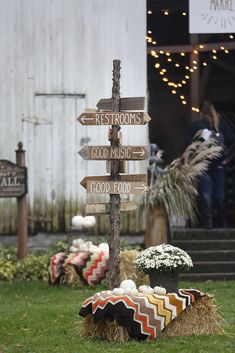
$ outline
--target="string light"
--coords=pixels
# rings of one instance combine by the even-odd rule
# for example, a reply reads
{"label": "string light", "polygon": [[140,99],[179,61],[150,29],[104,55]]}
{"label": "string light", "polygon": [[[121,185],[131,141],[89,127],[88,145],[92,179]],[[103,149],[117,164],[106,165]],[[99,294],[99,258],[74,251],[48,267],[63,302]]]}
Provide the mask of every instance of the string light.
{"label": "string light", "polygon": [[[187,65],[182,65],[176,62],[175,62],[174,58],[170,58],[171,54],[170,52],[164,52],[164,50],[160,50],[157,54],[157,52],[154,50],[149,53],[155,58],[159,58],[158,53],[167,57],[164,59],[169,62],[173,62],[174,67],[180,68],[180,67],[184,68],[192,73],[196,70],[198,70],[198,62],[195,60],[192,61],[193,65],[191,67]],[[173,87],[177,89],[183,87],[181,86],[187,84],[186,80],[190,80],[190,75],[185,75],[183,80],[177,83],[169,81],[168,77],[164,76],[166,73],[166,69],[162,68],[159,74],[163,76],[162,81],[167,83],[168,86]],[[152,31],[148,29],[146,39],[149,43],[153,45],[157,45],[157,42],[151,37]],[[171,12],[167,9],[161,11],[163,15],[168,16]],[[229,50],[222,46],[218,50],[225,51],[223,52],[229,55]],[[204,44],[200,44],[197,49],[203,49],[206,47]],[[188,103],[185,99],[181,98],[181,103],[185,105]],[[206,67],[208,65],[206,61],[202,61],[202,66]],[[160,63],[156,63],[155,66],[156,70],[160,68]],[[192,111],[199,112],[199,109],[195,107],[192,107]],[[200,50],[194,49],[193,52],[194,54],[198,54]],[[184,57],[187,53],[181,51],[180,56]],[[212,55],[212,57],[215,61],[218,58],[217,55]],[[229,38],[234,40],[234,35],[230,33]],[[184,10],[180,15],[187,16],[187,14]],[[217,50],[213,49],[210,53],[216,54]],[[172,94],[176,94],[177,92],[174,88],[171,92]],[[153,13],[152,10],[148,10],[148,14],[150,15]],[[185,97],[181,95],[181,97]],[[208,51],[210,50],[205,50]]]}

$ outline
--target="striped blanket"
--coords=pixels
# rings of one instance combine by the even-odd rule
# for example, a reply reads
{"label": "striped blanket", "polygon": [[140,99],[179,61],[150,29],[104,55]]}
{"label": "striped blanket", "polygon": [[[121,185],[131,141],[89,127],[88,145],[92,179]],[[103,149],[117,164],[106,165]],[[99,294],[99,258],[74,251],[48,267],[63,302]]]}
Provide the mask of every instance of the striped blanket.
{"label": "striped blanket", "polygon": [[185,309],[203,295],[201,292],[191,289],[181,289],[176,293],[169,293],[165,295],[154,294],[150,295],[139,293],[135,296],[127,295],[113,295],[111,291],[102,291],[87,299],[83,304],[78,314],[84,317],[90,314],[93,316],[95,322],[107,319],[115,320],[120,325],[125,327],[130,337],[137,339],[144,339],[148,338],[152,340],[156,338],[163,329]]}
{"label": "striped blanket", "polygon": [[80,278],[83,283],[92,285],[100,283],[105,277],[108,270],[109,253],[105,251],[100,251],[98,252],[88,252],[68,253],[64,252],[56,254],[51,257],[50,262],[49,271],[50,283],[55,284],[59,284],[63,280],[64,270],[64,266],[73,266],[75,269],[77,274]]}

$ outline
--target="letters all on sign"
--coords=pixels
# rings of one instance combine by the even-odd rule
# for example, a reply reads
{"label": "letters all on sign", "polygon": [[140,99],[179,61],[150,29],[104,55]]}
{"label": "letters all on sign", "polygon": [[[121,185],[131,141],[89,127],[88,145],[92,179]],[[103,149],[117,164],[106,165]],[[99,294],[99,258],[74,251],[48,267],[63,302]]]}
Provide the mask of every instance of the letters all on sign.
{"label": "letters all on sign", "polygon": [[231,33],[235,32],[235,0],[189,0],[189,33]]}
{"label": "letters all on sign", "polygon": [[89,112],[85,113],[83,113],[78,117],[78,121],[83,125],[143,125],[150,121],[151,119],[147,113],[143,112]]}
{"label": "letters all on sign", "polygon": [[149,187],[144,183],[140,182],[135,182],[115,181],[88,181],[87,184],[87,190],[89,193],[96,194],[142,194],[148,191],[149,191]]}
{"label": "letters all on sign", "polygon": [[26,168],[24,167],[20,167],[17,165],[9,161],[5,160],[0,160],[0,197],[19,197],[24,195],[27,191],[27,175]]}
{"label": "letters all on sign", "polygon": [[114,159],[127,160],[143,160],[149,158],[149,147],[147,146],[117,146],[119,147],[113,146],[85,146],[78,152],[84,159],[95,160],[110,160]]}

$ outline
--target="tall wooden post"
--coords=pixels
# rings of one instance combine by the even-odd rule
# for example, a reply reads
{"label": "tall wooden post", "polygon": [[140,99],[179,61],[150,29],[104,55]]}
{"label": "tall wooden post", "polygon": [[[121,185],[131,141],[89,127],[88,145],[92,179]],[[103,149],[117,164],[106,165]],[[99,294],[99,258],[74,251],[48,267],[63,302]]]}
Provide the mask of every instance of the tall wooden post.
{"label": "tall wooden post", "polygon": [[[190,65],[191,69],[194,65],[195,67],[194,61],[198,63],[195,65],[199,68],[191,74],[190,97],[191,105],[192,106],[199,108],[200,102],[200,63],[199,61],[200,59],[198,51],[191,51],[190,56]],[[191,34],[190,37],[190,41],[192,45],[194,45],[198,44],[198,34]],[[191,111],[191,121],[195,121],[198,117],[198,113]]]}
{"label": "tall wooden post", "polygon": [[[120,271],[119,266],[120,258],[119,260],[120,246],[120,194],[110,194],[110,217],[109,215],[110,223],[109,246],[109,289],[113,289],[114,287],[118,287],[120,283]],[[113,76],[112,99],[112,111],[116,112],[119,111],[120,99],[120,60],[113,60]],[[112,146],[118,146],[119,144],[118,133],[120,129],[120,125],[112,125],[110,142]],[[111,163],[111,180],[117,181],[119,177],[119,161],[114,159]]]}
{"label": "tall wooden post", "polygon": [[[27,242],[28,238],[27,223],[27,209],[26,194],[22,195],[24,196],[17,197],[17,225],[18,247],[18,258],[21,259],[27,256]],[[18,148],[16,151],[16,164],[22,167],[25,167],[25,151],[23,150],[23,146],[22,142],[18,142]]]}

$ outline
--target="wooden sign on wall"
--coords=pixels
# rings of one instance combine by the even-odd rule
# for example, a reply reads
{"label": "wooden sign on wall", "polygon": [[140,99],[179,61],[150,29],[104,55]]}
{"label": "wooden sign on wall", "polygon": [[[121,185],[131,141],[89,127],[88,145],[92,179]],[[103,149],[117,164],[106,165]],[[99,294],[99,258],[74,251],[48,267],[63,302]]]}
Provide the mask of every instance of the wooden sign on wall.
{"label": "wooden sign on wall", "polygon": [[7,160],[0,160],[0,197],[2,198],[13,197],[20,197],[27,193],[27,171],[26,167],[21,167]]}

